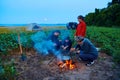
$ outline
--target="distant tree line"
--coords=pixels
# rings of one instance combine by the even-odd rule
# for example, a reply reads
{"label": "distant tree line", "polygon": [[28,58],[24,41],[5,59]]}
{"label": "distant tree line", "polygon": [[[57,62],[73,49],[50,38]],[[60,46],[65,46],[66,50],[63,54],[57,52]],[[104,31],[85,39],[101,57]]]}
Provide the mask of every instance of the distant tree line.
{"label": "distant tree line", "polygon": [[111,0],[113,1],[108,3],[108,7],[107,8],[99,9],[97,9],[96,7],[95,12],[91,13],[89,13],[85,16],[85,20],[87,24],[88,25],[103,26],[111,27],[115,26],[119,27],[118,26],[120,27],[120,0]]}

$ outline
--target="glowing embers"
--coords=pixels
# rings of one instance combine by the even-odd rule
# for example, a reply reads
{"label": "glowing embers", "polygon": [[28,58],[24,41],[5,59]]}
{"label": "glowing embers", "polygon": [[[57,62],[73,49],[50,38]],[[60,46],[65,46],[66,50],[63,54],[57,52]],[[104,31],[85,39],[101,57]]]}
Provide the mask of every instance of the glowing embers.
{"label": "glowing embers", "polygon": [[59,60],[58,65],[61,70],[63,69],[68,70],[73,70],[76,66],[75,67],[75,62],[74,62],[70,59],[71,60],[60,61]]}

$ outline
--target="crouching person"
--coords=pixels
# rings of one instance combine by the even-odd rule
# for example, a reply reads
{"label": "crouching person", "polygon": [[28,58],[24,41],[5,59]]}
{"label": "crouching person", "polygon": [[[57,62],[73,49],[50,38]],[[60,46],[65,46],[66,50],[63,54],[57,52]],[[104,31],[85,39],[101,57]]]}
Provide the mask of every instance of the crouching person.
{"label": "crouching person", "polygon": [[58,30],[53,31],[52,33],[48,38],[48,40],[51,40],[54,44],[54,46],[55,50],[59,50],[61,45],[61,40],[59,39],[60,33],[60,31]]}
{"label": "crouching person", "polygon": [[69,36],[65,38],[62,42],[61,49],[62,47],[62,52],[67,55],[68,55],[69,52],[72,46],[72,42]]}
{"label": "crouching person", "polygon": [[89,66],[93,64],[94,64],[94,60],[96,60],[98,56],[98,52],[96,48],[91,42],[91,41],[86,38],[84,38],[80,36],[76,37],[77,44],[75,48],[71,48],[71,52],[72,51],[76,50],[76,53],[79,54],[79,58],[84,61],[85,61],[89,62],[85,65]]}

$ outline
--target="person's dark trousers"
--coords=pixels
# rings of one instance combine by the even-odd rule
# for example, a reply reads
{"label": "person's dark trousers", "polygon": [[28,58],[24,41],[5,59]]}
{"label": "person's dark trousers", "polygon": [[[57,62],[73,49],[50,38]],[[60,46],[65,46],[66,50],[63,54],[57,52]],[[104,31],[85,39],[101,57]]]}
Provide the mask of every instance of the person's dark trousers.
{"label": "person's dark trousers", "polygon": [[94,55],[90,53],[85,53],[82,51],[80,51],[80,53],[79,57],[84,61],[92,62],[93,61],[96,59],[97,59],[98,56]]}

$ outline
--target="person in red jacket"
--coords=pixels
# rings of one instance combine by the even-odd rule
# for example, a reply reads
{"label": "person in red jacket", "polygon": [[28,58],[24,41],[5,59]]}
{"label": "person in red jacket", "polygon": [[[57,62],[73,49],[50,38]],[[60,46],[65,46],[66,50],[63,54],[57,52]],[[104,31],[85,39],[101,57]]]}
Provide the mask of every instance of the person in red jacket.
{"label": "person in red jacket", "polygon": [[86,23],[84,21],[84,17],[80,15],[79,17],[78,15],[78,19],[79,23],[76,29],[75,36],[75,37],[78,36],[85,37],[86,35]]}

